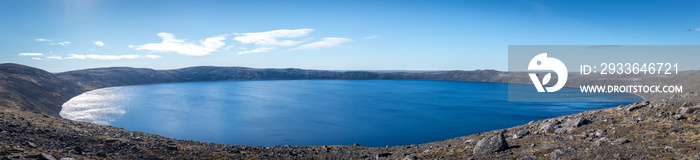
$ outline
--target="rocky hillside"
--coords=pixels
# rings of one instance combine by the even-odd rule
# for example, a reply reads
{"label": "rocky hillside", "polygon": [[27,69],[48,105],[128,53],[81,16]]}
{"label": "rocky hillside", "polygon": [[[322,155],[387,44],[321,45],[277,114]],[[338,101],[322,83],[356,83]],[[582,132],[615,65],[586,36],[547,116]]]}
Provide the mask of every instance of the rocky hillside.
{"label": "rocky hillside", "polygon": [[18,108],[55,115],[58,115],[61,110],[61,105],[73,97],[85,91],[75,83],[58,77],[58,76],[40,69],[17,64],[0,64],[0,107]]}

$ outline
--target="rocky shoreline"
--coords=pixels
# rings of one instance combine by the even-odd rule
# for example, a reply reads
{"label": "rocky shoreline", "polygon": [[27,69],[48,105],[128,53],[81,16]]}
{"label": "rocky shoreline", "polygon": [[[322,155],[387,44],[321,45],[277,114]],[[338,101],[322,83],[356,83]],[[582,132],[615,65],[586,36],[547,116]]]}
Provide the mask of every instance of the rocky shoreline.
{"label": "rocky shoreline", "polygon": [[[455,138],[443,141],[404,146],[365,147],[360,144],[350,145],[315,146],[302,147],[296,146],[275,146],[271,147],[228,145],[175,139],[108,126],[104,126],[65,119],[54,114],[55,106],[41,106],[61,104],[74,96],[87,90],[111,86],[188,81],[195,81],[199,79],[183,79],[187,77],[208,77],[217,80],[234,80],[238,78],[274,78],[281,75],[293,76],[308,75],[295,78],[308,78],[311,72],[314,78],[370,78],[378,76],[391,79],[410,78],[418,79],[431,75],[448,80],[451,76],[455,80],[502,81],[502,71],[479,71],[427,72],[418,74],[404,73],[383,74],[368,72],[343,72],[292,70],[264,70],[244,68],[190,68],[185,71],[170,70],[162,71],[127,68],[98,69],[63,73],[56,75],[33,68],[14,64],[0,64],[0,87],[0,125],[0,159],[72,159],[306,159],[700,159],[700,104],[700,95],[689,89],[684,94],[651,98],[647,101],[531,122],[523,125],[505,129]],[[471,79],[465,76],[483,75],[488,78]],[[236,77],[219,77],[219,72]],[[176,77],[187,72],[190,76]]]}

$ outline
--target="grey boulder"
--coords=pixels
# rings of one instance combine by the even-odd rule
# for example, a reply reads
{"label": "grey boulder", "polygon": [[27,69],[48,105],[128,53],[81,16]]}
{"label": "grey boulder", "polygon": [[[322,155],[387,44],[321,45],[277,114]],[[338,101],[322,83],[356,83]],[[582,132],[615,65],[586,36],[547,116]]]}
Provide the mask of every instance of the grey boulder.
{"label": "grey boulder", "polygon": [[473,150],[473,154],[476,156],[495,153],[496,152],[502,151],[507,149],[508,145],[505,139],[504,132],[506,131],[498,131],[498,132],[488,136],[484,138],[477,142],[477,143]]}

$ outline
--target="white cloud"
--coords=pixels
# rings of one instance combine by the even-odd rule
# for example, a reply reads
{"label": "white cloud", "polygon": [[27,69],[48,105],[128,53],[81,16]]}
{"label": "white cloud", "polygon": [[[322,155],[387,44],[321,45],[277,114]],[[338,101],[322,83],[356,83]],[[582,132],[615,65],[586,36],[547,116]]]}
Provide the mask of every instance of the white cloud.
{"label": "white cloud", "polygon": [[60,56],[48,56],[44,58],[49,59],[60,59],[58,60],[64,59]]}
{"label": "white cloud", "polygon": [[[146,50],[152,52],[173,52],[186,55],[199,56],[209,55],[213,52],[230,50],[234,46],[230,45],[226,45],[225,41],[227,37],[232,37],[233,40],[245,45],[239,47],[236,53],[239,54],[257,53],[266,52],[282,47],[297,47],[293,49],[314,49],[332,47],[352,41],[352,39],[335,37],[328,37],[319,41],[300,46],[298,46],[308,41],[309,34],[315,30],[311,29],[280,29],[270,31],[260,32],[240,33],[226,34],[207,38],[198,42],[192,42],[185,39],[177,39],[173,34],[162,32],[157,35],[163,40],[158,43],[148,43],[140,45],[129,45],[129,47],[138,50]],[[144,58],[160,58],[160,56],[154,55],[150,56],[146,55]],[[378,35],[364,37],[367,39],[377,38]],[[92,42],[99,46],[104,45],[104,43],[98,44],[101,41]],[[249,50],[245,49],[246,43],[248,47],[255,49]]]}
{"label": "white cloud", "polygon": [[161,56],[149,54],[145,56],[145,58],[156,59],[161,57]]}
{"label": "white cloud", "polygon": [[144,56],[131,54],[132,55],[103,55],[89,54],[85,55],[77,54],[70,54],[70,56],[66,57],[56,56],[54,55],[45,57],[43,58],[44,59],[35,57],[32,59],[42,60],[57,59],[55,60],[74,59],[88,59],[107,60],[131,59],[143,58],[156,59],[161,57],[161,56],[149,54]]}
{"label": "white cloud", "polygon": [[208,55],[212,52],[216,51],[225,45],[224,41],[226,37],[222,36],[219,36],[208,38],[198,44],[186,42],[186,40],[178,39],[172,34],[163,32],[157,35],[162,38],[162,43],[149,43],[142,45],[135,46],[131,45],[128,47],[138,50],[146,50],[154,52],[175,52],[180,54],[196,56],[201,56]]}
{"label": "white cloud", "polygon": [[74,54],[70,54],[70,56],[65,58],[66,59],[89,59],[108,60],[129,59],[135,59],[141,57],[140,55],[98,55],[92,54],[84,55]]}
{"label": "white cloud", "polygon": [[98,46],[102,47],[106,44],[101,41],[96,41],[92,43]]}
{"label": "white cloud", "polygon": [[229,45],[227,46],[222,48],[222,50],[229,50],[234,47],[233,45]]}
{"label": "white cloud", "polygon": [[44,60],[44,59],[36,57],[32,57],[32,59],[37,60]]}
{"label": "white cloud", "polygon": [[35,41],[43,42],[44,41],[49,41],[47,39],[39,38],[40,39],[35,39]]}
{"label": "white cloud", "polygon": [[239,52],[236,54],[240,54],[239,55],[241,54],[254,53],[266,52],[275,48],[271,47],[260,47],[262,48],[257,48],[252,50]]}
{"label": "white cloud", "polygon": [[252,44],[264,46],[293,46],[303,42],[304,41],[282,40],[280,39],[297,38],[304,37],[308,36],[310,32],[315,31],[312,29],[300,29],[292,30],[284,29],[275,30],[265,32],[245,33],[239,35],[241,36],[234,37],[234,40],[238,41],[244,44]]}
{"label": "white cloud", "polygon": [[344,43],[350,42],[353,40],[352,39],[336,37],[326,37],[328,38],[324,38],[319,41],[311,43],[306,44],[293,49],[291,50],[311,49],[316,49],[332,47],[337,46]]}
{"label": "white cloud", "polygon": [[370,36],[364,37],[364,39],[372,39],[379,38],[379,35],[374,35]]}
{"label": "white cloud", "polygon": [[22,56],[43,56],[43,53],[20,53],[17,55]]}
{"label": "white cloud", "polygon": [[699,31],[700,31],[700,28],[697,28],[694,30]]}
{"label": "white cloud", "polygon": [[52,43],[48,44],[51,45],[59,45],[66,46],[71,44],[71,42],[67,41],[62,41],[64,42]]}

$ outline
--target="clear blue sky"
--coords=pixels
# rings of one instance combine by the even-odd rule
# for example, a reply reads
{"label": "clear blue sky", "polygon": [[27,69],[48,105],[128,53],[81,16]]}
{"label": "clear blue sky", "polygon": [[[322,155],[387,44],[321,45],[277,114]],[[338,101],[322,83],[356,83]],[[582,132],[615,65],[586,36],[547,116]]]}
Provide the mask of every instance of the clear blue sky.
{"label": "clear blue sky", "polygon": [[360,1],[354,0],[334,1],[215,1],[199,0],[195,1],[65,0],[40,0],[22,1],[6,0],[0,3],[0,62],[25,64],[54,72],[100,67],[123,66],[168,69],[205,65],[218,66],[239,66],[263,68],[293,68],[343,70],[463,70],[486,69],[507,70],[507,45],[700,45],[700,1],[504,1],[416,1],[398,0]]}

